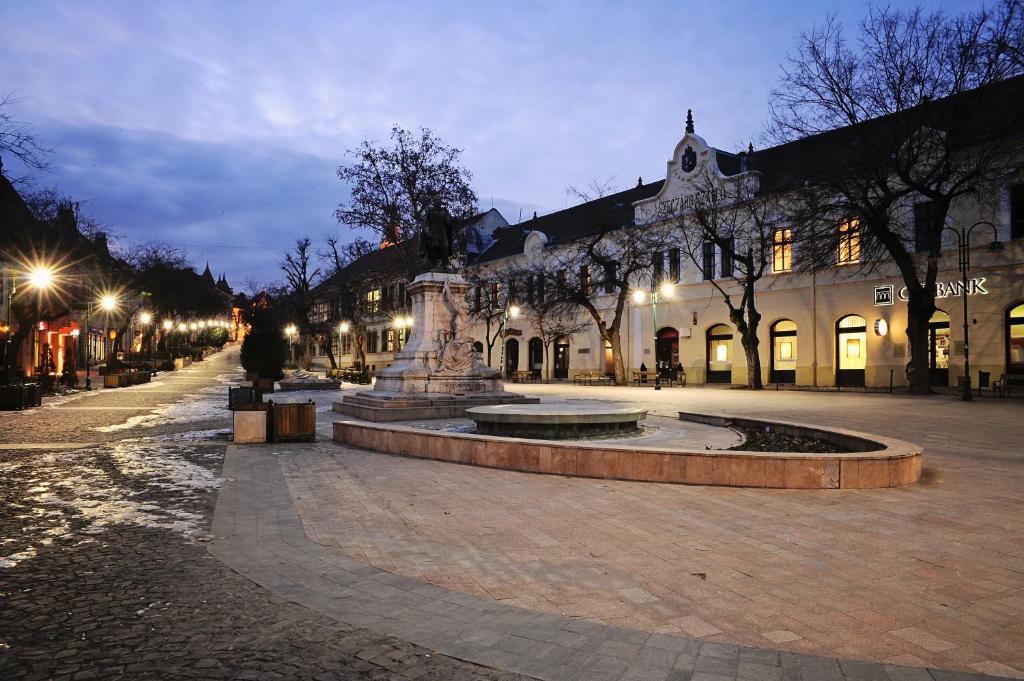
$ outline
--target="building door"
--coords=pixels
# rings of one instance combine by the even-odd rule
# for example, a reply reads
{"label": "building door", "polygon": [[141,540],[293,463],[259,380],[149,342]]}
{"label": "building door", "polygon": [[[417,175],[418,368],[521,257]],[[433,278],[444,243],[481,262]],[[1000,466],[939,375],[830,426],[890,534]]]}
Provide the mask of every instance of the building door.
{"label": "building door", "polygon": [[514,372],[518,371],[519,361],[519,344],[517,339],[513,338],[507,340],[505,346],[505,374],[506,378],[511,378]]}
{"label": "building door", "polygon": [[771,356],[770,382],[778,384],[795,384],[797,348],[797,325],[790,320],[779,320],[772,325],[770,330],[771,342],[770,348]]}
{"label": "building door", "polygon": [[606,376],[615,376],[615,366],[611,343],[605,340],[604,349],[604,370]]}
{"label": "building door", "polygon": [[706,383],[732,383],[733,338],[732,329],[726,325],[720,324],[709,328],[707,332],[706,354]]}
{"label": "building door", "polygon": [[656,345],[656,363],[657,369],[662,378],[667,378],[679,363],[679,335],[677,329],[670,327],[665,327],[658,331]]}
{"label": "building door", "polygon": [[1006,320],[1006,374],[1024,374],[1024,302],[1019,302],[1007,309]]}
{"label": "building door", "polygon": [[528,355],[529,369],[533,375],[538,377],[542,376],[544,355],[543,340],[537,336],[529,340],[528,345]]}
{"label": "building door", "polygon": [[864,387],[865,383],[866,351],[866,320],[862,317],[855,315],[847,315],[836,322],[836,385],[843,387]]}
{"label": "building door", "polygon": [[556,340],[553,373],[555,379],[567,379],[569,375],[569,346],[568,339],[563,337]]}
{"label": "building door", "polygon": [[929,322],[929,374],[930,384],[934,386],[949,386],[950,322],[949,316],[945,311],[936,310]]}

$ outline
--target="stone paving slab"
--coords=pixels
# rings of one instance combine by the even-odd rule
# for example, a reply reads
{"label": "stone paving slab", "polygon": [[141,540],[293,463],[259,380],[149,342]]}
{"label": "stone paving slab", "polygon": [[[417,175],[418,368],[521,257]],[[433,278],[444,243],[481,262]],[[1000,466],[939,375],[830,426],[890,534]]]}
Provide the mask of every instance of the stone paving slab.
{"label": "stone paving slab", "polygon": [[282,597],[297,602],[345,624],[364,627],[474,663],[553,681],[569,679],[704,679],[756,679],[763,678],[819,680],[898,679],[986,679],[995,677],[976,674],[953,675],[942,671],[769,650],[682,636],[647,632],[537,612],[449,590],[375,568],[345,555],[338,546],[311,541],[295,506],[306,499],[300,492],[295,499],[281,467],[310,451],[308,447],[229,446],[223,472],[226,481],[219,496],[212,529],[215,539],[208,547],[213,555],[245,576]]}

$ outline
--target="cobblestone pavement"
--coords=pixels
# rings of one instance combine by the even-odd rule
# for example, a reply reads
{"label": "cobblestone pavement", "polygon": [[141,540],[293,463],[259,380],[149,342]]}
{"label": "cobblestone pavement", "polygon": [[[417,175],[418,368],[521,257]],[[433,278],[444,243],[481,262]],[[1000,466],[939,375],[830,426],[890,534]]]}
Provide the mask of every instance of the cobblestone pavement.
{"label": "cobblestone pavement", "polygon": [[94,392],[27,412],[0,415],[0,679],[353,679],[516,679],[521,677],[485,669],[361,628],[340,626],[335,620],[274,595],[227,568],[207,552],[208,529],[218,487],[229,425],[224,386],[238,379],[237,350],[230,349],[200,364],[136,388]]}
{"label": "cobblestone pavement", "polygon": [[966,405],[951,397],[915,398],[897,396],[705,389],[575,388],[554,385],[511,387],[552,399],[580,398],[631,402],[667,417],[678,410],[726,411],[853,428],[917,441],[925,446],[925,477],[919,485],[890,490],[752,490],[591,480],[526,474],[387,456],[325,443],[279,461],[309,538],[383,570],[507,605],[660,634],[919,667],[929,666],[1014,677],[1024,676],[1024,462],[1018,432],[1024,406],[1019,400],[980,400]]}

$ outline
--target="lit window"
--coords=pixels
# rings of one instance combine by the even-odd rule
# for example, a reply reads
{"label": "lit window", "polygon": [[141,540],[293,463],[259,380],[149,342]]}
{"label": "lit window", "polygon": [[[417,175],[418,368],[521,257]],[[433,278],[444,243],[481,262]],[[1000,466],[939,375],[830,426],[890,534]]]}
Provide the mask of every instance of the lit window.
{"label": "lit window", "polygon": [[779,228],[774,230],[773,235],[772,258],[772,271],[776,273],[787,272],[791,270],[792,266],[792,230],[789,228]]}
{"label": "lit window", "polygon": [[861,257],[861,239],[859,223],[859,219],[853,218],[841,221],[839,225],[839,239],[837,259],[837,264],[847,264],[859,262]]}
{"label": "lit window", "polygon": [[381,302],[382,292],[380,288],[371,290],[366,292],[366,308],[368,313],[375,313],[379,311]]}

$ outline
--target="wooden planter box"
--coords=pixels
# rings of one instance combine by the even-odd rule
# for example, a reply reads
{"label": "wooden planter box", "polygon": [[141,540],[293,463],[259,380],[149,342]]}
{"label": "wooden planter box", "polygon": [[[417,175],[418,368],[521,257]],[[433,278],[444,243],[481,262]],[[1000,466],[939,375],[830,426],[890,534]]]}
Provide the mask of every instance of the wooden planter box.
{"label": "wooden planter box", "polygon": [[306,403],[274,403],[271,411],[273,423],[272,436],[274,442],[304,441],[309,442],[315,441],[316,429],[315,402],[310,401]]}
{"label": "wooden planter box", "polygon": [[20,384],[18,385],[0,386],[0,410],[20,410],[26,408],[41,406],[42,390],[42,386],[38,384]]}
{"label": "wooden planter box", "polygon": [[174,369],[182,369],[188,366],[192,363],[192,359],[189,357],[179,357],[174,359]]}

